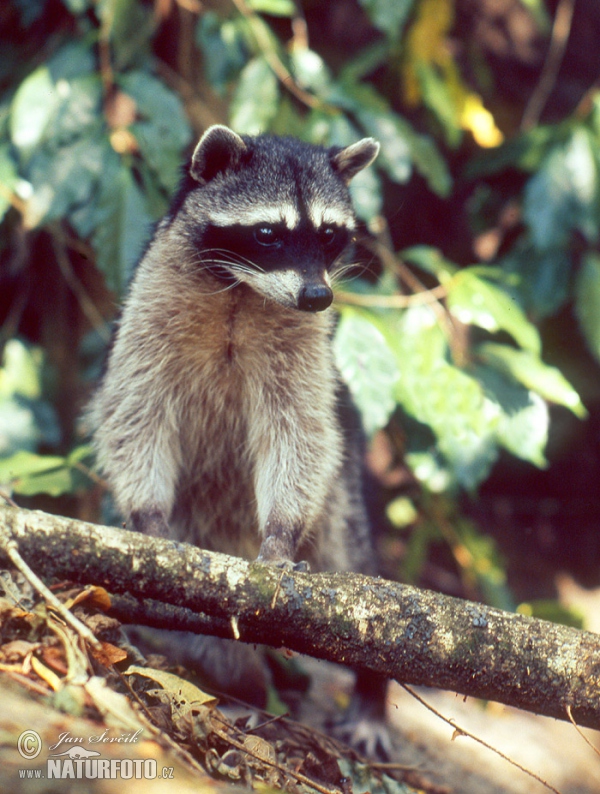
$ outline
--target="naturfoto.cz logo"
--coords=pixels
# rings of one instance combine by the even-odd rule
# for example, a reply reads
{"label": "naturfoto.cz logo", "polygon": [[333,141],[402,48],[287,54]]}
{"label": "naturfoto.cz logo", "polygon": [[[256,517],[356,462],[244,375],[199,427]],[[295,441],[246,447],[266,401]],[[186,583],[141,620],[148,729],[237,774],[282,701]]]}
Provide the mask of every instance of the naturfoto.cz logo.
{"label": "naturfoto.cz logo", "polygon": [[[61,733],[57,742],[47,748],[51,754],[46,760],[45,769],[41,767],[19,770],[19,777],[23,779],[122,779],[174,779],[173,767],[163,767],[159,773],[156,759],[104,759],[98,750],[89,749],[83,746],[85,743],[101,745],[107,743],[134,743],[138,741],[141,729],[133,733],[128,733],[110,737],[106,729],[102,735],[86,737],[74,737],[68,732]],[[27,730],[20,735],[17,744],[17,749],[23,758],[30,761],[39,757],[43,743],[39,734],[33,730]],[[60,752],[50,752],[60,749]]]}

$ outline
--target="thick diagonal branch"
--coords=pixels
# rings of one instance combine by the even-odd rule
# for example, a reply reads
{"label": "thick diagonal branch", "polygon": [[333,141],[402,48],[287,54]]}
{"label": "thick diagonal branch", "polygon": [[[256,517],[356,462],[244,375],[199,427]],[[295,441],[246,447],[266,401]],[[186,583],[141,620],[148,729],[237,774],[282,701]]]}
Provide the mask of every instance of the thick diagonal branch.
{"label": "thick diagonal branch", "polygon": [[367,668],[405,683],[432,686],[500,702],[566,720],[568,706],[578,724],[600,729],[600,636],[399,584],[354,574],[293,573],[164,540],[150,538],[121,530],[9,507],[0,507],[0,526],[17,543],[21,555],[38,574],[103,585],[113,593],[131,595],[117,600],[121,619],[131,607],[130,620],[175,628],[186,628],[290,649],[360,668]]}

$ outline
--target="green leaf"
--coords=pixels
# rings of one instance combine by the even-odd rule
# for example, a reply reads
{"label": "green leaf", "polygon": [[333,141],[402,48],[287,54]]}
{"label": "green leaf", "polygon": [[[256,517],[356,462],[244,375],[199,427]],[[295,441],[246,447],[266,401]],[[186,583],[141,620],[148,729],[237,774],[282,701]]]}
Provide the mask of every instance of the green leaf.
{"label": "green leaf", "polygon": [[79,78],[87,78],[94,75],[98,77],[96,72],[97,62],[93,43],[88,39],[79,40],[75,39],[66,41],[52,56],[47,64],[53,81],[56,83],[61,80],[71,82]]}
{"label": "green leaf", "polygon": [[5,343],[0,370],[0,456],[6,456],[19,449],[33,449],[38,443],[55,444],[59,442],[59,432],[57,420],[54,410],[42,397],[42,377],[44,358],[41,348],[25,344],[17,339],[10,339]]}
{"label": "green leaf", "polygon": [[491,148],[480,154],[468,163],[465,172],[465,177],[472,180],[498,173],[513,167],[518,167],[525,171],[533,172],[538,170],[547,153],[550,146],[560,141],[564,136],[561,129],[553,125],[535,127],[530,131],[508,141],[500,146]]}
{"label": "green leaf", "polygon": [[454,278],[448,282],[448,305],[453,315],[461,322],[478,326],[492,333],[502,330],[510,334],[520,346],[538,355],[541,350],[541,342],[537,329],[528,319],[514,297],[500,286],[477,276],[469,269],[464,269],[456,274]]}
{"label": "green leaf", "polygon": [[448,284],[458,271],[457,267],[443,256],[439,249],[423,245],[416,245],[401,251],[401,257],[408,262],[437,277],[441,284]]}
{"label": "green leaf", "polygon": [[374,168],[367,168],[357,174],[352,180],[350,184],[350,191],[356,215],[362,220],[368,223],[380,216],[383,208],[382,184],[379,176]]}
{"label": "green leaf", "polygon": [[378,112],[374,110],[362,109],[357,109],[357,115],[361,124],[367,133],[378,140],[381,146],[377,162],[389,175],[395,181],[402,184],[408,181],[412,173],[412,159],[410,147],[405,134],[405,128],[394,115],[388,112]]}
{"label": "green leaf", "polygon": [[247,6],[257,13],[262,13],[273,16],[285,17],[289,17],[293,16],[296,10],[295,3],[291,0],[247,0]]}
{"label": "green leaf", "polygon": [[431,309],[423,306],[409,308],[396,322],[388,322],[385,333],[388,343],[395,354],[401,377],[396,386],[397,399],[407,413],[432,429],[437,439],[438,448],[450,465],[455,479],[466,488],[473,488],[486,477],[497,456],[495,433],[498,416],[490,415],[481,386],[476,380],[447,362],[448,349],[446,340]]}
{"label": "green leaf", "polygon": [[124,92],[135,100],[137,113],[141,120],[134,123],[130,128],[137,140],[142,154],[155,173],[163,187],[170,193],[175,187],[179,179],[182,153],[191,138],[191,130],[179,97],[150,73],[142,71],[134,71],[123,77],[120,82]]}
{"label": "green leaf", "polygon": [[17,166],[10,153],[10,144],[0,145],[0,222],[12,204],[10,198],[18,181],[18,173]]}
{"label": "green leaf", "polygon": [[380,142],[381,149],[377,162],[389,175],[392,179],[400,183],[405,183],[411,177],[413,164],[427,181],[431,189],[440,195],[447,195],[451,186],[451,178],[445,162],[430,137],[418,134],[406,120],[391,110],[387,101],[371,86],[365,83],[343,82],[332,83],[329,93],[324,97],[329,103],[340,107],[356,116],[364,130]]}
{"label": "green leaf", "polygon": [[586,620],[583,614],[575,607],[567,607],[552,599],[538,599],[519,604],[516,610],[518,614],[535,617],[541,620],[549,621],[580,629],[584,629],[586,625]]}
{"label": "green leaf", "polygon": [[17,339],[9,339],[4,346],[0,370],[0,397],[11,397],[16,394],[33,400],[41,398],[41,372],[43,357],[41,349],[29,346]]}
{"label": "green leaf", "polygon": [[388,520],[392,523],[394,527],[403,529],[416,522],[419,514],[410,498],[401,496],[396,498],[389,502],[386,508],[386,513]]}
{"label": "green leaf", "polygon": [[16,479],[31,475],[47,472],[56,469],[65,465],[65,458],[60,456],[40,455],[26,451],[19,451],[10,457],[0,459],[0,481],[6,483]]}
{"label": "green leaf", "polygon": [[433,113],[440,123],[444,131],[447,144],[451,147],[457,147],[463,135],[456,105],[446,82],[434,66],[420,61],[417,65],[417,74],[420,84],[424,103]]}
{"label": "green leaf", "polygon": [[374,26],[380,30],[390,38],[397,39],[400,35],[401,31],[409,16],[414,4],[414,0],[359,0],[360,4],[365,10]]}
{"label": "green leaf", "polygon": [[25,158],[39,145],[60,101],[60,97],[47,66],[42,66],[37,69],[22,82],[17,91],[12,102],[10,122],[10,130],[12,142]]}
{"label": "green leaf", "polygon": [[48,0],[13,0],[13,4],[18,10],[21,16],[21,22],[24,27],[28,27],[36,21],[42,14],[47,4]]}
{"label": "green leaf", "polygon": [[490,401],[490,413],[499,416],[495,429],[496,437],[500,445],[516,456],[544,468],[547,464],[544,453],[548,439],[549,423],[549,414],[547,406],[540,396],[505,376],[498,371],[484,366],[475,367],[474,375],[484,388],[486,399]]}
{"label": "green leaf", "polygon": [[577,416],[582,419],[587,416],[587,412],[578,394],[557,368],[547,365],[536,355],[529,351],[519,350],[505,345],[489,342],[477,346],[476,354],[483,361],[508,377],[517,381],[549,401],[567,407]]}
{"label": "green leaf", "polygon": [[565,145],[553,147],[540,169],[529,181],[525,189],[523,214],[530,231],[533,243],[540,250],[565,247],[574,228],[578,228],[589,240],[594,241],[598,236],[598,176],[593,147],[589,133],[582,127],[577,127]]}
{"label": "green leaf", "polygon": [[600,255],[594,252],[588,252],[583,258],[581,270],[578,274],[575,287],[575,296],[576,300],[575,307],[577,317],[588,347],[594,356],[600,360]]}
{"label": "green leaf", "polygon": [[487,535],[482,534],[474,522],[458,518],[451,522],[458,538],[469,554],[464,557],[468,562],[465,568],[476,580],[478,585],[482,592],[485,603],[507,611],[514,611],[515,605],[511,592],[506,583],[506,573],[494,539]]}
{"label": "green leaf", "polygon": [[57,456],[44,456],[25,451],[20,451],[8,458],[0,459],[0,482],[8,485],[12,491],[27,496],[43,493],[56,496],[72,491],[74,485],[72,472],[66,462],[65,458]]}
{"label": "green leaf", "polygon": [[135,265],[151,232],[152,218],[147,209],[145,198],[136,183],[131,172],[126,166],[119,163],[117,157],[117,162],[106,168],[97,205],[97,224],[92,241],[97,257],[97,266],[105,275],[107,286],[119,294],[128,282]]}
{"label": "green leaf", "polygon": [[332,75],[322,58],[314,51],[305,47],[297,47],[290,53],[290,63],[293,74],[300,85],[305,89],[313,92],[318,95],[326,95],[331,85]]}
{"label": "green leaf", "polygon": [[109,39],[111,44],[112,65],[116,72],[123,71],[134,64],[140,64],[147,59],[149,40],[155,30],[156,22],[151,15],[151,11],[146,5],[135,0],[95,0],[95,11],[101,21],[102,36]]}
{"label": "green leaf", "polygon": [[431,137],[415,133],[411,128],[410,135],[407,131],[412,156],[415,168],[427,182],[431,191],[444,198],[449,196],[452,188],[452,178],[445,160]]}
{"label": "green leaf", "polygon": [[369,321],[353,310],[344,309],[337,331],[334,343],[334,352],[337,365],[344,380],[347,384],[354,400],[361,413],[365,430],[369,435],[386,425],[395,406],[394,388],[399,376],[395,358],[379,330]]}
{"label": "green leaf", "polygon": [[71,144],[52,151],[43,148],[33,156],[28,171],[28,178],[33,188],[33,193],[26,203],[26,212],[27,224],[31,229],[50,220],[64,217],[73,209],[90,201],[93,192],[103,172],[105,165],[106,142],[99,137],[83,138]]}
{"label": "green leaf", "polygon": [[203,55],[204,67],[209,83],[220,95],[224,94],[226,88],[231,81],[238,76],[248,59],[248,49],[245,43],[245,39],[237,20],[224,20],[214,11],[207,10],[200,16],[196,29],[196,42]]}
{"label": "green leaf", "polygon": [[264,132],[276,115],[279,96],[279,89],[277,80],[266,60],[262,57],[257,57],[250,61],[242,71],[231,105],[230,116],[231,125],[239,132],[254,135]]}
{"label": "green leaf", "polygon": [[525,234],[502,260],[501,265],[504,273],[518,275],[518,290],[525,308],[539,318],[554,314],[559,310],[568,298],[572,265],[571,256],[567,250],[558,248],[539,250],[532,245],[529,239]]}

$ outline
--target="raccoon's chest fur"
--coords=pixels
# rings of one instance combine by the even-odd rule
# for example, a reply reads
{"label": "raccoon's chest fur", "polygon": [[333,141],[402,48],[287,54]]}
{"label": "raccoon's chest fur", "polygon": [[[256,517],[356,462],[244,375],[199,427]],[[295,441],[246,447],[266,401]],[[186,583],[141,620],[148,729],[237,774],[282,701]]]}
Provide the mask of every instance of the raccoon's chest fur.
{"label": "raccoon's chest fur", "polygon": [[[257,555],[260,543],[255,486],[255,468],[258,463],[249,442],[252,428],[258,415],[277,432],[279,422],[283,433],[292,430],[299,444],[303,435],[319,434],[323,439],[330,438],[337,421],[334,410],[335,371],[331,354],[330,337],[333,318],[330,312],[308,315],[279,306],[239,284],[235,289],[190,305],[183,300],[177,315],[187,331],[178,341],[185,380],[180,389],[189,396],[181,403],[180,428],[182,464],[171,522],[181,538],[207,548],[253,558]],[[317,385],[319,392],[312,416],[308,416],[302,406]],[[335,461],[333,467],[338,468],[338,444],[322,453]],[[281,466],[286,467],[286,449],[282,449]],[[187,312],[188,322],[181,321]]]}

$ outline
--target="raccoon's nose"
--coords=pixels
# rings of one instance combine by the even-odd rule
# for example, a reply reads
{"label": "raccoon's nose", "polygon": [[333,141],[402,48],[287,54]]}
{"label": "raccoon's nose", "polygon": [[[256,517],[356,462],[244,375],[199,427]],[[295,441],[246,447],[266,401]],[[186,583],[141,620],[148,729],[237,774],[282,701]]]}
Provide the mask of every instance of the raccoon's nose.
{"label": "raccoon's nose", "polygon": [[301,310],[315,312],[321,311],[329,307],[333,299],[333,292],[329,287],[323,284],[312,284],[304,287],[300,293],[298,299],[298,308]]}

